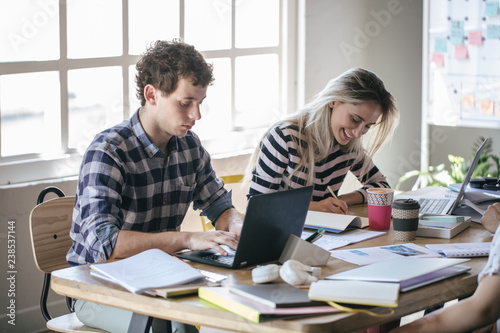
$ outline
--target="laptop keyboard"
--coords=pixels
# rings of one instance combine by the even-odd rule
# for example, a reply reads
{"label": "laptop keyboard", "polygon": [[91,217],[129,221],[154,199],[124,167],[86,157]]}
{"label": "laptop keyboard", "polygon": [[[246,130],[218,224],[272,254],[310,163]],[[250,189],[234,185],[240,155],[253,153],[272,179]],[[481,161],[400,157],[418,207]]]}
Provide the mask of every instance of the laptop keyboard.
{"label": "laptop keyboard", "polygon": [[419,214],[443,214],[443,209],[449,201],[449,199],[427,199],[423,198],[419,200],[420,207]]}
{"label": "laptop keyboard", "polygon": [[234,261],[234,255],[223,256],[218,254],[212,254],[202,257],[206,260],[208,260],[225,264],[226,265],[232,265]]}

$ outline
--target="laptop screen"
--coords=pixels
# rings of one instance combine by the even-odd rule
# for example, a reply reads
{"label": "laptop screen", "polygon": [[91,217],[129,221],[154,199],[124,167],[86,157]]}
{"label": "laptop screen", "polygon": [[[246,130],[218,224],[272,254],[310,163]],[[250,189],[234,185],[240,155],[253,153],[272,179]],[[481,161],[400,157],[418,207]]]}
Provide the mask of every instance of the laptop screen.
{"label": "laptop screen", "polygon": [[466,175],[462,185],[455,201],[449,211],[449,212],[453,212],[464,198],[466,189],[470,181],[472,175],[478,163],[484,149],[489,139],[490,138],[486,138],[480,146],[476,152],[474,158],[468,171]]}

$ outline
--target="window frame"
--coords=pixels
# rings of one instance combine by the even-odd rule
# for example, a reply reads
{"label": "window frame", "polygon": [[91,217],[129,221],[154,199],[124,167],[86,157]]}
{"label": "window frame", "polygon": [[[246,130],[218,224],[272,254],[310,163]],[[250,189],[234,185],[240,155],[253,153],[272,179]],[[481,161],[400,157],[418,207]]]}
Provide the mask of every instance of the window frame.
{"label": "window frame", "polygon": [[[123,96],[123,119],[127,119],[136,111],[130,109],[129,72],[129,67],[135,65],[139,59],[140,55],[130,55],[128,37],[129,24],[128,15],[128,0],[122,0],[122,55],[109,57],[77,59],[67,59],[67,22],[66,1],[59,1],[59,32],[60,60],[36,61],[4,62],[0,63],[0,75],[16,74],[55,71],[59,73],[60,87],[61,145],[63,151],[54,155],[32,154],[4,157],[0,157],[0,186],[52,179],[58,179],[78,176],[82,155],[74,149],[68,147],[69,134],[68,129],[69,106],[68,95],[68,72],[77,69],[117,66],[122,68],[123,82],[122,90]],[[280,0],[280,41],[277,47],[268,47],[240,49],[235,48],[235,6],[239,0],[232,0],[232,45],[230,50],[221,50],[201,51],[205,58],[231,58],[231,113],[235,114],[235,79],[235,57],[270,53],[277,54],[279,58],[280,88],[280,105],[285,114],[295,110],[297,105],[296,97],[297,85],[296,51],[297,43],[297,0],[290,1]],[[210,153],[210,147],[226,143],[243,142],[253,142],[260,134],[263,129],[245,130],[234,128],[234,121],[233,128],[230,134],[231,140],[225,138],[201,141]],[[233,156],[249,153],[254,147],[246,147],[242,149],[235,145],[234,149],[229,149],[224,153],[212,154],[213,158]],[[179,0],[180,6],[180,38],[184,38],[184,0]]]}

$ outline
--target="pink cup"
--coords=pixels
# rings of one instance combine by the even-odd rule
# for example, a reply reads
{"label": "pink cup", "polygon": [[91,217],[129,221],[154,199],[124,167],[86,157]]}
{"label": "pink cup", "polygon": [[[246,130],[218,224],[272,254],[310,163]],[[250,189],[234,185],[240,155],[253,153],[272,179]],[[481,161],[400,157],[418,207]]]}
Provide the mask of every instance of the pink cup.
{"label": "pink cup", "polygon": [[393,195],[394,190],[387,188],[372,188],[367,190],[368,214],[369,223],[369,227],[372,229],[385,230],[390,228],[392,207]]}

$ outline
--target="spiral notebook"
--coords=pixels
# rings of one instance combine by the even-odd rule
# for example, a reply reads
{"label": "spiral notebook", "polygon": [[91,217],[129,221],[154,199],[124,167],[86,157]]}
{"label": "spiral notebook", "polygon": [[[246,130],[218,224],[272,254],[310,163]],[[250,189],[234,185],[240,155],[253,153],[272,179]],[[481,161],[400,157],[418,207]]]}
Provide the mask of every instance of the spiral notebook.
{"label": "spiral notebook", "polygon": [[472,242],[470,243],[461,243],[439,244],[427,244],[426,247],[436,252],[445,257],[451,258],[456,257],[475,257],[488,256],[490,252],[491,242]]}

